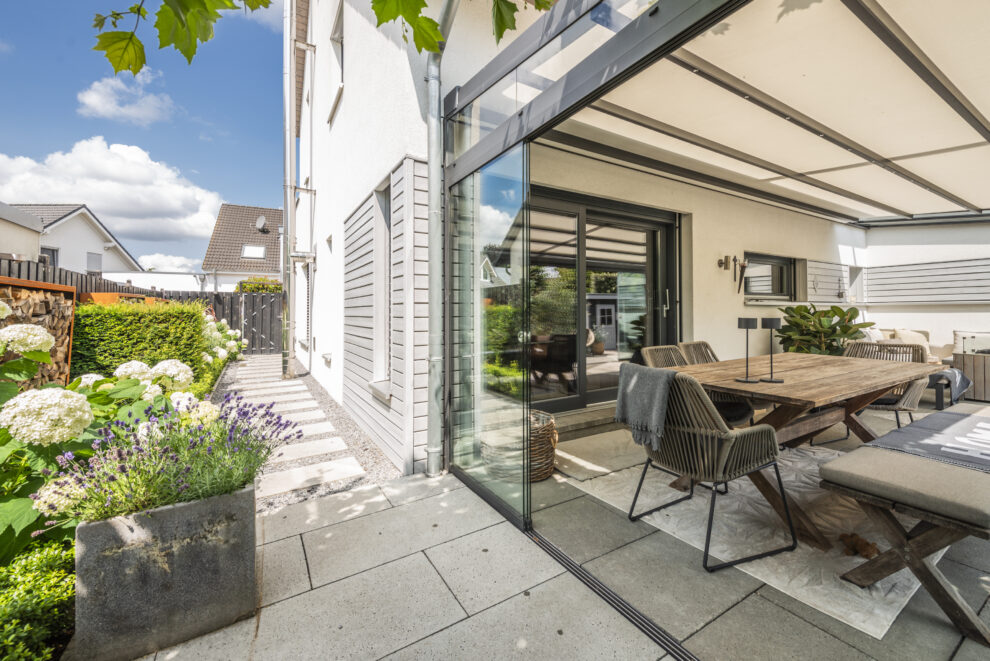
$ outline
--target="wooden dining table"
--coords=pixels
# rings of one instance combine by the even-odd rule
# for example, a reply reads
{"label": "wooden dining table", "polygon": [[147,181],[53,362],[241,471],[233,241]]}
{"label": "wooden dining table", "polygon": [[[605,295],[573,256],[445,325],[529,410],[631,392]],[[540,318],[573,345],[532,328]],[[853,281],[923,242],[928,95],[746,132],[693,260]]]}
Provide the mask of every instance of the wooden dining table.
{"label": "wooden dining table", "polygon": [[[940,365],[810,354],[784,353],[773,356],[773,378],[783,379],[781,383],[764,382],[744,383],[736,380],[746,375],[746,360],[740,359],[675,367],[671,369],[691,375],[708,391],[724,393],[752,400],[755,404],[774,408],[755,423],[774,426],[779,445],[791,447],[804,443],[836,423],[843,423],[865,443],[879,436],[857,413],[902,384],[924,378],[943,369]],[[800,540],[824,551],[833,546],[803,509],[790,498],[788,504]],[[786,522],[783,500],[773,483],[760,471],[747,476]],[[749,358],[748,375],[756,380],[770,376],[770,356],[758,356]],[[681,477],[673,486],[686,489]]]}

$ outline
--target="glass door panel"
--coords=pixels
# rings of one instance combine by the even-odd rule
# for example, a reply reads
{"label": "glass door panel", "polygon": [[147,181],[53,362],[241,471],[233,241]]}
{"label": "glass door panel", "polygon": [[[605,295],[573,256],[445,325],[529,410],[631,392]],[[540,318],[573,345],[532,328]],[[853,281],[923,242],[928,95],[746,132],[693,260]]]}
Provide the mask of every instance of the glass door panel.
{"label": "glass door panel", "polygon": [[519,525],[526,525],[529,516],[528,445],[528,363],[524,309],[528,262],[525,192],[525,145],[520,145],[450,188],[450,292],[449,302],[450,356],[450,465],[474,488]]}

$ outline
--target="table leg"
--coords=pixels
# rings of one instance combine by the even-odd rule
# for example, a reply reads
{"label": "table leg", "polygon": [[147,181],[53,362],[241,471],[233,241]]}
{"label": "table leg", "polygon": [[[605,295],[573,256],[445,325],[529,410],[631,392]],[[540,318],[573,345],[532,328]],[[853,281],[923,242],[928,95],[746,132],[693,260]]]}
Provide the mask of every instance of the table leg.
{"label": "table leg", "polygon": [[[787,503],[795,528],[796,534],[801,541],[822,551],[828,551],[833,546],[824,535],[812,521],[805,511],[791,498]],[[780,494],[770,481],[759,470],[747,476],[786,524],[786,515],[783,501]]]}
{"label": "table leg", "polygon": [[806,407],[791,405],[780,405],[757,421],[757,424],[768,424],[778,431],[810,409]]}
{"label": "table leg", "polygon": [[878,438],[878,434],[859,418],[855,414],[865,408],[871,403],[891,391],[894,387],[889,387],[858,396],[847,401],[845,408],[846,417],[845,422],[849,428],[862,442],[867,443]]}

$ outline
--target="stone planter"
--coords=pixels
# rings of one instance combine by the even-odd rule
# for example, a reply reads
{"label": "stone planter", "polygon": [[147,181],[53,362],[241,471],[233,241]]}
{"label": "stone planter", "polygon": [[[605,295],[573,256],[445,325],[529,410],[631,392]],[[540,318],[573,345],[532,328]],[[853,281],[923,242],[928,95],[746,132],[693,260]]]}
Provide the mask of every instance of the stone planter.
{"label": "stone planter", "polygon": [[76,631],[68,654],[73,658],[108,661],[138,657],[206,633],[253,615],[256,608],[255,562],[255,514],[254,485],[233,493],[154,509],[142,513],[78,525],[76,532]]}
{"label": "stone planter", "polygon": [[596,341],[590,347],[593,355],[602,355],[605,351],[605,345],[604,341]]}

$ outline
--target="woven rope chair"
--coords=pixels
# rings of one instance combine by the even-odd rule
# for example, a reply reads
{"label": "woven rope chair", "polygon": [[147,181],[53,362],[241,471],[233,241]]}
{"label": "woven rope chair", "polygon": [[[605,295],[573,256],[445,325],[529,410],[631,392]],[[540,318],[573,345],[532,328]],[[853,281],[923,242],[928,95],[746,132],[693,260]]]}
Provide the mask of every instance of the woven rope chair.
{"label": "woven rope chair", "polygon": [[676,345],[657,345],[659,346],[644,347],[640,350],[645,365],[650,367],[665,368],[689,365],[689,363],[680,348]]}
{"label": "woven rope chair", "polygon": [[678,345],[687,360],[689,364],[702,364],[718,362],[719,360],[710,344],[706,341],[694,341],[690,342],[680,342]]}
{"label": "woven rope chair", "polygon": [[[855,341],[847,344],[843,355],[848,357],[921,363],[927,363],[927,350],[920,344],[893,344]],[[909,421],[913,422],[913,412],[917,410],[924,391],[928,384],[928,377],[900,385],[867,407],[874,410],[893,411],[898,428],[902,427],[899,412],[908,412]]]}
{"label": "woven rope chair", "polygon": [[[786,546],[714,565],[709,564],[709,550],[717,496],[722,495],[717,488],[712,488],[703,561],[703,567],[710,572],[797,548],[797,541],[777,462],[779,450],[774,429],[768,425],[759,425],[737,430],[729,428],[698,381],[689,375],[678,373],[673,381],[669,396],[663,434],[657,451],[645,446],[647,458],[628,516],[633,521],[691,498],[697,482],[711,482],[715,487],[764,468],[774,467],[792,542]],[[638,514],[634,510],[647,473],[651,467],[691,478],[691,486],[688,495]]]}

